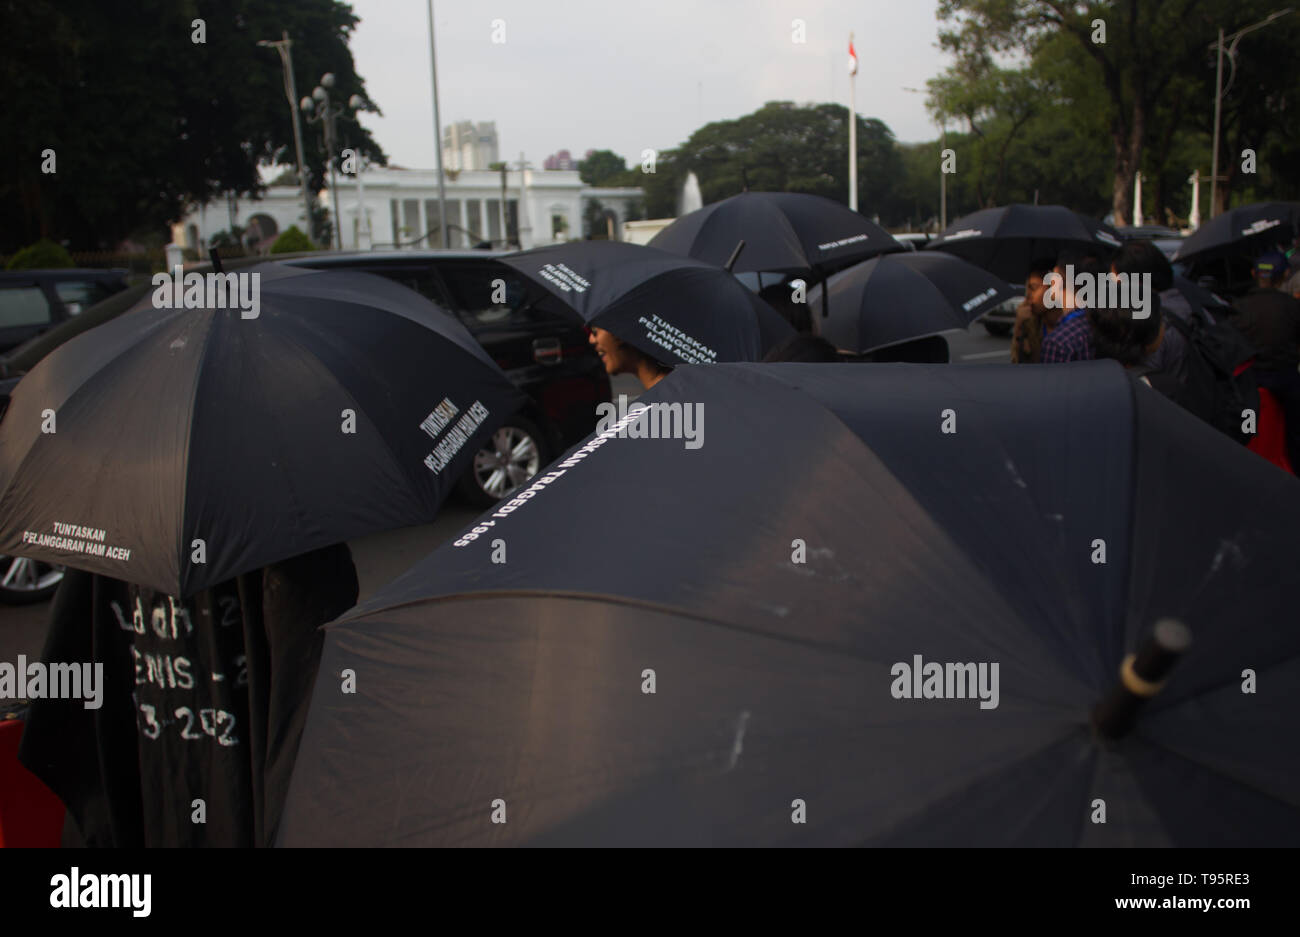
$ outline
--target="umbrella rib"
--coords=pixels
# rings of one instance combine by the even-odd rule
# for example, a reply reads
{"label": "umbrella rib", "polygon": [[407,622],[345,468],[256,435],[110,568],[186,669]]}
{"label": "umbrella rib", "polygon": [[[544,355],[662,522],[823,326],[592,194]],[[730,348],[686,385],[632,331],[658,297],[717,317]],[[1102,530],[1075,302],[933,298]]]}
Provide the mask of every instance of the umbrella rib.
{"label": "umbrella rib", "polygon": [[1291,806],[1300,806],[1300,799],[1286,800],[1276,792],[1268,790],[1254,783],[1228,772],[1222,768],[1198,759],[1173,748],[1153,737],[1139,731],[1138,737],[1152,747],[1160,750],[1189,764],[1210,772],[1245,789],[1253,791],[1271,800]]}
{"label": "umbrella rib", "polygon": [[559,598],[642,609],[700,622],[725,629],[823,652],[833,653],[870,662],[876,660],[843,646],[771,632],[650,600],[631,597],[563,589],[520,588],[516,589],[496,589],[421,597],[376,608],[356,609],[358,614],[344,616],[322,626],[327,630],[344,626],[364,618],[372,618],[384,612],[426,605],[505,598]]}

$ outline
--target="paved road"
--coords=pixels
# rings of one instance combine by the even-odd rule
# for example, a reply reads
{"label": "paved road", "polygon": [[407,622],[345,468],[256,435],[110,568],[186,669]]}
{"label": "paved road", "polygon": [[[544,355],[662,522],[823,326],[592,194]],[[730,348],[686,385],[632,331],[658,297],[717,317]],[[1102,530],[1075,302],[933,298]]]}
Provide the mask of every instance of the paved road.
{"label": "paved road", "polygon": [[[361,598],[365,598],[468,525],[480,513],[454,500],[445,505],[436,523],[377,534],[350,542],[359,579]],[[34,658],[40,654],[49,606],[48,602],[27,606],[0,606],[0,661],[14,662],[20,653]],[[952,333],[948,336],[953,363],[1004,363],[1009,360],[1008,339],[991,337],[978,322],[964,333]],[[641,391],[639,381],[629,375],[620,375],[611,382],[615,400],[620,393],[633,398]]]}

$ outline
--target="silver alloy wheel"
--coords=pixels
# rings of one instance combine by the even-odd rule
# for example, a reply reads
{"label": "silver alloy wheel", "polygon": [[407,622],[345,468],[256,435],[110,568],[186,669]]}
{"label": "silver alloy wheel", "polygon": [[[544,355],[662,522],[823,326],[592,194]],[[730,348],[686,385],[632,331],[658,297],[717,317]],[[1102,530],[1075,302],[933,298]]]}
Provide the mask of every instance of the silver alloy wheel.
{"label": "silver alloy wheel", "polygon": [[541,467],[540,451],[536,440],[527,432],[517,426],[504,426],[496,431],[490,442],[475,455],[473,469],[475,479],[480,489],[492,498],[500,500],[510,494],[535,475]]}
{"label": "silver alloy wheel", "polygon": [[35,593],[47,590],[57,586],[64,576],[64,569],[60,566],[56,566],[22,557],[0,555],[0,589],[16,593]]}

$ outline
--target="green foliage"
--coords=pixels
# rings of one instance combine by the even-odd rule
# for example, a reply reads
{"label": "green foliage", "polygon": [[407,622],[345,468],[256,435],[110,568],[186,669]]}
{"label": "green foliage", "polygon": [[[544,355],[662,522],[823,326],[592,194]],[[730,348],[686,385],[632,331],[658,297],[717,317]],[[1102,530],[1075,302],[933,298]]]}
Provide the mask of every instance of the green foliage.
{"label": "green foliage", "polygon": [[[797,105],[791,102],[769,102],[757,111],[737,119],[711,123],[699,129],[680,147],[658,153],[655,174],[637,174],[646,194],[646,211],[652,218],[675,215],[677,194],[689,171],[697,173],[705,205],[745,191],[790,191],[821,195],[846,204],[848,197],[848,109],[838,104]],[[890,130],[880,120],[857,118],[859,204],[864,215],[878,214],[886,224],[907,215],[906,201],[894,192],[903,174],[903,162]]]}
{"label": "green foliage", "polygon": [[[127,4],[88,0],[37,1],[5,4],[5,28],[0,31],[0,86],[10,90],[0,114],[0,139],[22,143],[6,147],[0,172],[0,251],[54,231],[76,248],[110,248],[131,231],[159,227],[179,218],[188,205],[204,203],[228,191],[245,196],[261,191],[257,165],[294,161],[293,131],[279,54],[256,43],[290,33],[298,96],[307,96],[325,71],[335,74],[334,100],[342,104],[355,92],[365,97],[364,81],[356,74],[347,42],[358,21],[348,4],[334,0],[139,0]],[[355,120],[338,120],[338,150],[349,146],[384,164],[383,152]],[[303,124],[304,152],[313,181],[325,178],[320,126]],[[40,154],[47,147],[57,153],[57,173],[42,173]],[[191,21],[200,18],[206,22],[206,43],[193,43]]]}
{"label": "green foliage", "polygon": [[[1069,4],[1054,0],[940,0],[941,46],[955,56],[955,65],[930,83],[932,113],[958,118],[978,141],[959,170],[982,205],[1022,200],[1027,189],[1040,189],[1040,202],[1057,202],[1098,214],[1108,208],[1125,221],[1131,218],[1134,175],[1144,172],[1144,212],[1151,221],[1185,220],[1190,204],[1188,177],[1195,168],[1209,182],[1215,73],[1212,46],[1221,26],[1227,35],[1263,19],[1279,6],[1271,0],[1096,0]],[[1290,15],[1241,39],[1235,79],[1224,100],[1220,196],[1293,198],[1300,193],[1300,127],[1283,116],[1296,109],[1299,94],[1292,67],[1300,41],[1300,16]],[[1254,177],[1241,175],[1241,150],[1248,147],[1256,150],[1261,171]],[[1093,42],[1096,19],[1105,22],[1106,42]]]}
{"label": "green foliage", "polygon": [[311,251],[316,249],[304,232],[295,225],[291,225],[277,237],[270,249],[271,254]]}
{"label": "green foliage", "polygon": [[245,234],[245,228],[235,224],[230,230],[223,230],[216,233],[209,239],[209,245],[222,250],[231,249],[243,249],[243,238]]}
{"label": "green foliage", "polygon": [[49,239],[43,238],[17,252],[6,265],[7,270],[70,268],[74,266],[73,258],[65,248]]}
{"label": "green foliage", "polygon": [[624,184],[620,181],[626,176],[627,166],[624,158],[609,150],[594,151],[590,156],[579,163],[579,171],[580,179],[589,186],[608,186]]}

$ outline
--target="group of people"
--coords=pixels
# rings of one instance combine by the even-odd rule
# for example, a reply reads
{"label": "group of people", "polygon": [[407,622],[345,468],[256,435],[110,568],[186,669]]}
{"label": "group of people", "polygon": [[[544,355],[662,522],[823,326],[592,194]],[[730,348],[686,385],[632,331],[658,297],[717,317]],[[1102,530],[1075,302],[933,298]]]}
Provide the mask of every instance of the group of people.
{"label": "group of people", "polygon": [[[1300,469],[1300,250],[1292,254],[1292,263],[1282,252],[1270,251],[1256,258],[1252,268],[1254,286],[1231,306],[1202,303],[1197,289],[1186,283],[1177,284],[1171,263],[1151,241],[1129,240],[1107,264],[1095,255],[1068,249],[1055,258],[1035,261],[1027,278],[1025,296],[1017,310],[1011,341],[1011,360],[1015,363],[1059,363],[1107,358],[1116,360],[1150,386],[1196,413],[1188,386],[1196,374],[1208,373],[1198,336],[1213,335],[1220,346],[1224,335],[1237,338],[1244,351],[1228,362],[1233,378],[1245,378],[1274,397],[1284,417],[1287,458],[1292,466]],[[1108,305],[1094,301],[1087,309],[1074,290],[1077,274],[1095,278],[1125,276],[1132,285],[1149,275],[1150,295],[1139,302],[1137,289],[1128,289],[1127,301]]]}

